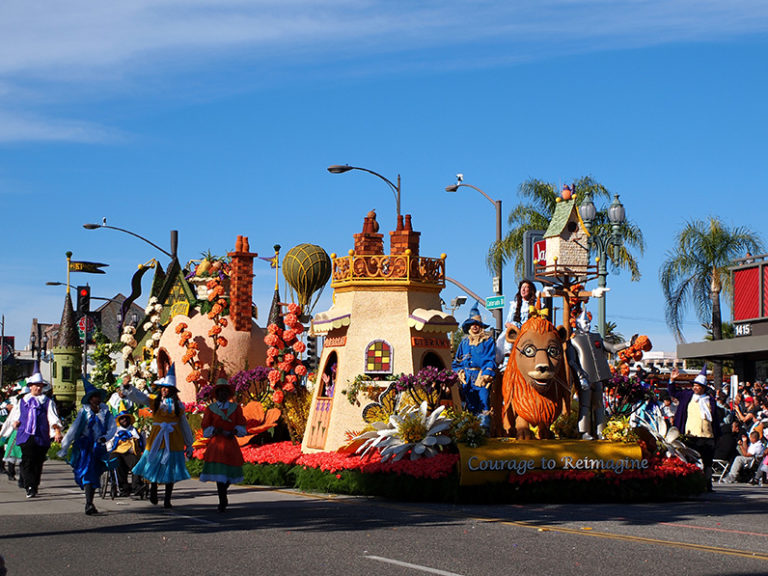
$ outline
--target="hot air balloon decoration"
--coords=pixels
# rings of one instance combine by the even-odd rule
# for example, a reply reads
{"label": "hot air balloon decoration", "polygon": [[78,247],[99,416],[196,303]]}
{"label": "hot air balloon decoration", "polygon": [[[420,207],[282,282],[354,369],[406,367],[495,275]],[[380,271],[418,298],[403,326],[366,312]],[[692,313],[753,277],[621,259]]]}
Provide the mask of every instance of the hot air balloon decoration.
{"label": "hot air balloon decoration", "polygon": [[[330,257],[320,246],[304,243],[294,247],[287,252],[283,260],[283,274],[290,287],[297,293],[298,303],[304,314],[309,314],[319,298],[321,291],[330,278],[332,266]],[[309,304],[312,297],[317,291],[317,295],[311,307]]]}

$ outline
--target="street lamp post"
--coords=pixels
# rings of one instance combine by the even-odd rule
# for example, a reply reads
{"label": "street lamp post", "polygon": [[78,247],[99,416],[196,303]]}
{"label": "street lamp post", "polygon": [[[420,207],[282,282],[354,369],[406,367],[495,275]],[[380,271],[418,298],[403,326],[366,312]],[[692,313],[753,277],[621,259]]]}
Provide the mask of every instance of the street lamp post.
{"label": "street lamp post", "polygon": [[171,230],[171,252],[169,252],[142,236],[131,231],[122,228],[106,225],[105,223],[99,224],[91,223],[87,223],[82,226],[88,230],[92,230],[104,228],[120,231],[133,236],[143,241],[157,249],[170,258],[174,259],[177,253],[178,237],[178,230]]}
{"label": "street lamp post", "polygon": [[[620,227],[625,221],[625,209],[619,200],[619,196],[617,193],[608,209],[608,217],[611,224],[611,234],[607,236],[600,234],[590,234],[588,238],[588,246],[597,250],[598,279],[598,287],[605,289],[606,285],[608,256],[618,257],[622,242]],[[586,228],[590,232],[597,213],[595,206],[592,200],[592,192],[587,190],[584,200],[579,208],[579,213]],[[606,294],[599,299],[598,306],[598,331],[604,339],[606,332]]]}
{"label": "street lamp post", "polygon": [[401,181],[400,174],[397,175],[397,184],[392,183],[390,180],[378,173],[365,168],[346,165],[332,165],[327,168],[327,171],[333,174],[342,174],[354,170],[362,171],[376,176],[388,184],[393,192],[395,198],[396,204],[397,220],[399,221],[401,213]]}
{"label": "street lamp post", "polygon": [[[445,192],[455,192],[461,187],[468,187],[474,189],[485,197],[495,207],[496,225],[496,246],[500,245],[502,238],[502,201],[493,199],[481,189],[473,185],[464,183],[462,175],[457,175],[458,179],[457,184],[445,187]],[[500,296],[503,294],[502,267],[500,261],[496,266],[495,273],[496,273],[493,284],[493,290],[495,295]],[[495,309],[493,312],[496,322],[497,335],[503,331],[503,309]]]}

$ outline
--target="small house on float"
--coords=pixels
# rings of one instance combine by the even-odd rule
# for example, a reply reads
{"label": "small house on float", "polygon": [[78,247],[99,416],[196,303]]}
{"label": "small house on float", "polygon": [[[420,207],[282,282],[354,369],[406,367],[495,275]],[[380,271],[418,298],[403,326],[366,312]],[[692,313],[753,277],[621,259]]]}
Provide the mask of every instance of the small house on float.
{"label": "small house on float", "polygon": [[375,378],[403,373],[415,373],[425,367],[449,368],[452,361],[448,334],[459,326],[453,316],[442,311],[440,293],[445,286],[445,253],[439,258],[422,257],[419,253],[420,232],[413,231],[411,215],[398,216],[397,229],[390,232],[390,254],[384,252],[383,235],[379,233],[374,212],[364,218],[363,231],[354,235],[354,248],[345,256],[331,255],[333,304],[329,310],[316,314],[310,328],[310,335],[324,336],[324,343],[302,448],[304,452],[337,450],[347,442],[347,433],[363,429],[362,409],[368,400],[362,400],[359,405],[352,404],[342,392],[360,375],[371,377],[370,387],[371,397],[386,389],[388,382],[375,382]]}
{"label": "small house on float", "polygon": [[[176,327],[183,322],[193,334],[192,341],[198,343],[201,368],[207,374],[213,359],[213,346],[208,333],[213,323],[201,310],[202,305],[208,301],[206,283],[213,276],[198,276],[182,268],[175,257],[165,273],[160,267],[156,268],[150,295],[156,297],[163,306],[160,321],[163,331],[156,352],[144,345],[149,336],[143,326],[137,329],[136,339],[140,342],[134,354],[156,361],[158,377],[164,377],[171,364],[175,364],[180,399],[185,402],[196,401],[195,384],[186,380],[193,368],[181,360],[187,349],[180,344]],[[218,348],[215,360],[229,377],[244,369],[264,364],[266,358],[265,331],[256,324],[256,309],[252,302],[253,282],[253,261],[258,255],[250,251],[248,237],[237,235],[235,251],[228,253],[229,262],[221,273],[225,296],[229,301],[228,323],[219,334],[227,340],[227,346]]]}

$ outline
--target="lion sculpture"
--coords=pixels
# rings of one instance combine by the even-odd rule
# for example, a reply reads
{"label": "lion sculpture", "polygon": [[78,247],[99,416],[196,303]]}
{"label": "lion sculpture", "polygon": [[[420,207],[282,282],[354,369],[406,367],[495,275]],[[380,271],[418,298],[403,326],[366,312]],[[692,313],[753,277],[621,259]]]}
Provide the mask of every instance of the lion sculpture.
{"label": "lion sculpture", "polygon": [[555,328],[545,317],[533,316],[519,330],[514,326],[507,329],[506,338],[512,345],[512,353],[503,377],[502,396],[502,424],[507,434],[514,435],[519,439],[533,439],[533,434],[529,426],[538,426],[538,439],[553,437],[549,428],[560,414],[570,410],[570,388],[567,383],[564,343],[567,334],[563,327]]}

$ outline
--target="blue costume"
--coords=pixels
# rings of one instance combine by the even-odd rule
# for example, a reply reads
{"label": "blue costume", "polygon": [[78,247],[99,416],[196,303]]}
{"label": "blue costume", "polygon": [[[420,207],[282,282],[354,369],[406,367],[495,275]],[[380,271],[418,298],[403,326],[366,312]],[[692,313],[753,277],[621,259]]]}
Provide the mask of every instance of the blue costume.
{"label": "blue costume", "polygon": [[[93,503],[95,490],[100,487],[100,477],[106,469],[106,441],[115,434],[116,424],[114,417],[105,403],[106,393],[101,389],[94,387],[84,375],[82,378],[85,389],[85,394],[82,400],[83,407],[63,439],[59,456],[64,457],[71,446],[72,452],[69,462],[73,469],[75,482],[84,490],[86,499],[85,514],[90,515],[98,513]],[[91,401],[98,398],[98,403]]]}
{"label": "blue costume", "polygon": [[105,461],[107,453],[106,441],[115,434],[116,424],[113,416],[107,405],[102,403],[98,411],[94,412],[90,405],[85,406],[78,414],[72,426],[66,435],[62,444],[62,450],[65,454],[71,445],[72,451],[70,463],[73,468],[74,476],[76,482],[80,488],[84,488],[86,484],[91,484],[98,488],[100,484],[100,477],[105,469]]}
{"label": "blue costume", "polygon": [[[463,400],[466,409],[480,417],[481,425],[487,429],[490,425],[490,384],[486,386],[486,382],[494,378],[496,365],[496,345],[489,333],[485,331],[470,333],[470,328],[475,324],[483,330],[489,326],[483,323],[477,305],[470,310],[470,316],[462,325],[462,330],[469,335],[463,338],[457,350],[452,366],[453,371],[464,375],[461,390]],[[484,376],[478,384],[479,376]]]}

